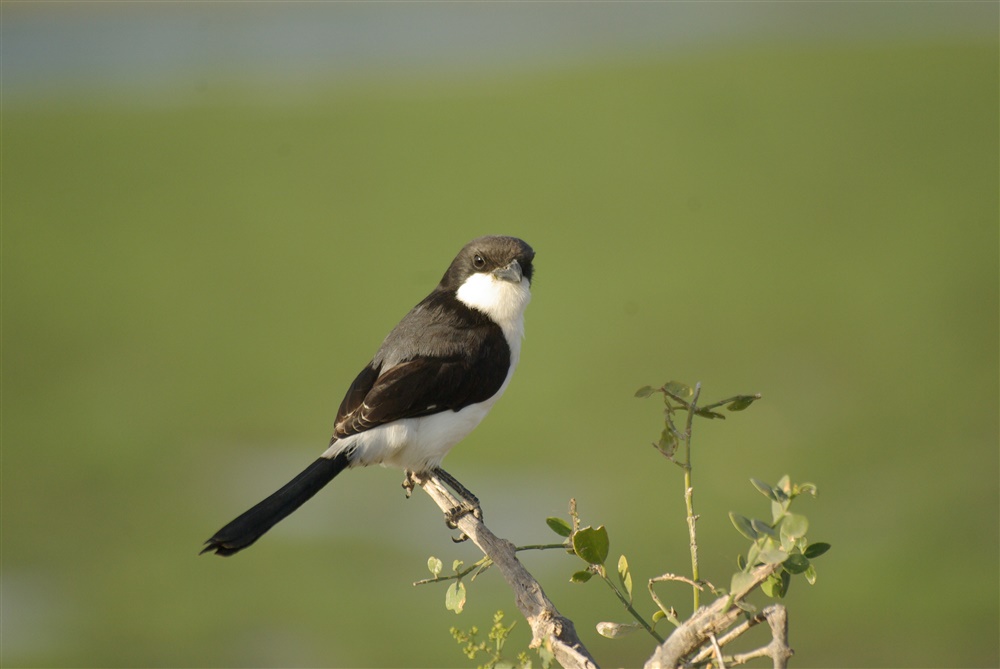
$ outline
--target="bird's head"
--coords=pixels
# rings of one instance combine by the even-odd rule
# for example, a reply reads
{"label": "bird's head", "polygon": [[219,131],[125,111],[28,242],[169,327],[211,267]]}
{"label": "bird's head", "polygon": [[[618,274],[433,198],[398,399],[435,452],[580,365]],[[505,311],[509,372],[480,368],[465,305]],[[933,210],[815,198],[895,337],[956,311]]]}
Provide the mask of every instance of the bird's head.
{"label": "bird's head", "polygon": [[503,327],[521,318],[530,298],[530,287],[533,274],[534,251],[527,243],[518,238],[506,236],[486,236],[472,240],[459,252],[442,279],[440,287],[454,292],[457,298],[469,307],[485,313]]}

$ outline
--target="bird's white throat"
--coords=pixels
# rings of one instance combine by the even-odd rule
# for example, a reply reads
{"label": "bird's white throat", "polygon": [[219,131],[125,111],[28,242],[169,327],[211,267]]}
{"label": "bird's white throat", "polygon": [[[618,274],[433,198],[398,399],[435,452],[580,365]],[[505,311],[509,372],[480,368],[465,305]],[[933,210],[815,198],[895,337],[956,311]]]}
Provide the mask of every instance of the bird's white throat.
{"label": "bird's white throat", "polygon": [[524,333],[524,312],[531,298],[530,283],[526,277],[517,283],[499,279],[488,273],[477,273],[470,276],[459,288],[456,294],[457,298],[466,305],[487,314],[502,330],[513,355],[520,351],[520,343]]}

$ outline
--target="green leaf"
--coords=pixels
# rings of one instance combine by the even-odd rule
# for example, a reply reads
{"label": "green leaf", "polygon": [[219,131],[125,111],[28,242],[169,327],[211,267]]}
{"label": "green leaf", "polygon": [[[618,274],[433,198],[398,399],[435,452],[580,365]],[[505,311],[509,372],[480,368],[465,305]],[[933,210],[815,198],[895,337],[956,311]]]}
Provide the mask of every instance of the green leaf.
{"label": "green leaf", "polygon": [[777,531],[764,521],[757,519],[753,519],[751,522],[753,529],[760,535],[764,535],[774,539],[778,539],[779,535]]}
{"label": "green leaf", "polygon": [[585,583],[592,578],[594,574],[588,570],[576,571],[571,577],[570,581],[574,583]]}
{"label": "green leaf", "polygon": [[761,585],[761,589],[767,597],[775,598],[780,597],[780,588],[781,580],[773,574],[765,580]]}
{"label": "green leaf", "polygon": [[740,570],[745,570],[747,565],[746,562],[746,558],[741,554],[737,556],[737,565]]}
{"label": "green leaf", "polygon": [[785,570],[792,574],[797,574],[805,572],[811,564],[809,560],[804,554],[796,553],[791,555],[782,563]]}
{"label": "green leaf", "polygon": [[548,517],[546,520],[547,525],[557,534],[564,537],[569,537],[572,533],[572,526],[566,521],[557,517]]}
{"label": "green leaf", "polygon": [[466,602],[466,589],[464,585],[460,580],[450,585],[446,593],[446,608],[455,612],[456,614],[461,613]]}
{"label": "green leaf", "polygon": [[783,531],[780,536],[780,547],[790,554],[797,548],[801,551],[805,546],[804,539],[796,539],[787,535]]}
{"label": "green leaf", "polygon": [[699,409],[695,411],[695,415],[706,418],[711,419],[726,419],[725,415],[713,411],[708,409]]}
{"label": "green leaf", "polygon": [[761,550],[760,542],[754,541],[748,550],[746,560],[748,567],[752,567],[758,564],[759,557]]}
{"label": "green leaf", "polygon": [[772,522],[777,523],[783,516],[787,510],[787,503],[771,502],[772,518]]}
{"label": "green leaf", "polygon": [[790,583],[790,577],[785,571],[780,574],[773,574],[766,579],[761,585],[762,591],[769,597],[777,599],[782,598],[787,594],[788,587]]}
{"label": "green leaf", "polygon": [[659,441],[656,446],[663,453],[668,457],[671,457],[677,449],[678,443],[677,437],[669,427],[665,427],[662,431]]}
{"label": "green leaf", "polygon": [[751,477],[750,481],[755,488],[764,495],[773,501],[778,501],[776,494],[773,488],[767,483]]}
{"label": "green leaf", "polygon": [[781,523],[780,530],[781,535],[796,539],[803,537],[808,529],[808,520],[805,515],[789,513],[786,514]]}
{"label": "green leaf", "polygon": [[805,578],[810,585],[815,585],[816,579],[817,578],[816,571],[814,565],[810,564],[804,573]]}
{"label": "green leaf", "polygon": [[738,396],[730,403],[725,407],[730,411],[741,411],[746,409],[755,401],[762,397],[758,394],[753,395]]}
{"label": "green leaf", "polygon": [[427,567],[434,577],[438,577],[442,571],[443,565],[442,561],[435,557],[431,556],[427,562]]}
{"label": "green leaf", "polygon": [[828,543],[818,542],[809,545],[803,552],[805,556],[810,559],[813,559],[827,552],[832,546]]}
{"label": "green leaf", "polygon": [[755,540],[758,539],[759,535],[748,518],[730,511],[729,515],[732,522],[738,531],[745,537],[751,540]]}
{"label": "green leaf", "polygon": [[784,475],[778,482],[776,487],[786,493],[786,494],[791,492],[790,476]]}
{"label": "green leaf", "polygon": [[790,557],[787,552],[777,547],[770,546],[762,550],[758,559],[766,564],[776,564],[783,563]]}
{"label": "green leaf", "polygon": [[657,389],[647,385],[640,388],[635,392],[634,397],[637,398],[647,398],[653,394]]}
{"label": "green leaf", "polygon": [[731,594],[736,595],[746,590],[753,581],[754,577],[751,573],[742,571],[734,574],[731,581]]}
{"label": "green leaf", "polygon": [[603,525],[595,529],[591,527],[582,528],[573,534],[572,539],[574,551],[580,558],[593,565],[603,565],[608,556],[609,548],[609,537],[607,531]]}
{"label": "green leaf", "polygon": [[669,381],[664,385],[664,389],[669,393],[683,400],[688,400],[693,397],[694,391],[692,387],[684,383],[676,381]]}
{"label": "green leaf", "polygon": [[624,554],[622,554],[618,562],[618,574],[622,584],[626,591],[631,602],[632,596],[632,579],[627,560]]}
{"label": "green leaf", "polygon": [[651,620],[654,625],[660,620],[667,617],[667,615],[663,610],[658,609],[651,615]]}

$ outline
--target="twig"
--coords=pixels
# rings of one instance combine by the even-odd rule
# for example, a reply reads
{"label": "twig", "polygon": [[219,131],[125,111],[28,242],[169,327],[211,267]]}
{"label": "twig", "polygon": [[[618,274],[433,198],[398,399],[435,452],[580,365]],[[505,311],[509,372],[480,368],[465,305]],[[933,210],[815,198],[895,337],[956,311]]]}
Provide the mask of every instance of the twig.
{"label": "twig", "polygon": [[[767,645],[751,651],[723,657],[729,667],[737,666],[761,657],[772,657],[774,669],[786,669],[788,659],[794,654],[787,644],[787,611],[782,604],[774,604],[765,608],[718,639],[717,646],[722,647],[733,641],[749,629],[766,620],[770,625],[772,633],[772,641]],[[705,648],[691,659],[690,664],[694,666],[705,664],[709,657],[716,653],[713,643],[713,647]]]}
{"label": "twig", "polygon": [[[680,665],[684,658],[696,652],[709,638],[710,634],[720,634],[731,627],[743,613],[741,608],[734,606],[734,602],[741,601],[769,577],[781,569],[781,564],[771,564],[758,567],[752,571],[752,578],[740,589],[717,599],[709,605],[698,609],[691,617],[677,628],[656,650],[645,665],[645,669],[672,669]],[[775,644],[773,657],[780,653],[784,655],[786,663],[790,650],[787,645],[787,634],[785,640]],[[782,616],[772,626],[783,621],[787,626],[787,619]]]}
{"label": "twig", "polygon": [[659,643],[663,643],[664,639],[649,624],[642,615],[635,609],[633,605],[602,571],[598,574],[617,596],[626,609],[639,624]]}
{"label": "twig", "polygon": [[715,655],[719,665],[719,669],[726,669],[725,661],[722,652],[721,648],[715,634],[710,633],[708,636],[711,642],[712,649]]}
{"label": "twig", "polygon": [[[697,403],[700,395],[701,385],[697,382],[688,410],[685,432],[686,454],[686,460],[683,466],[684,476],[686,514],[690,541],[690,550],[692,570],[692,577],[695,582],[699,580],[698,550],[696,534],[696,523],[699,517],[694,514],[691,454],[692,422],[697,408]],[[700,604],[700,590],[696,588],[693,591],[693,610],[697,611]]]}
{"label": "twig", "polygon": [[[514,592],[516,604],[531,628],[533,638],[530,646],[536,648],[544,644],[553,654],[556,660],[566,669],[597,669],[597,664],[577,635],[572,621],[562,616],[545,594],[537,581],[524,567],[517,558],[515,547],[512,543],[496,536],[472,513],[464,515],[457,520],[457,526],[495,565]],[[432,473],[414,474],[414,479],[446,514],[461,505]]]}
{"label": "twig", "polygon": [[[460,579],[472,572],[477,571],[472,580],[493,565],[492,560],[487,556],[485,556],[468,567],[453,574],[422,579],[414,582],[414,586],[422,585]],[[529,550],[535,550],[566,549],[566,543],[558,544],[541,544],[518,546],[514,548],[515,552],[519,552]]]}
{"label": "twig", "polygon": [[680,626],[681,623],[677,617],[677,612],[672,606],[668,608],[664,605],[655,591],[653,585],[660,582],[680,582],[685,583],[698,590],[703,590],[706,584],[711,590],[715,590],[711,583],[705,582],[699,583],[687,577],[670,573],[666,573],[659,576],[649,579],[647,586],[650,596],[653,601],[666,616],[669,621],[676,626]]}

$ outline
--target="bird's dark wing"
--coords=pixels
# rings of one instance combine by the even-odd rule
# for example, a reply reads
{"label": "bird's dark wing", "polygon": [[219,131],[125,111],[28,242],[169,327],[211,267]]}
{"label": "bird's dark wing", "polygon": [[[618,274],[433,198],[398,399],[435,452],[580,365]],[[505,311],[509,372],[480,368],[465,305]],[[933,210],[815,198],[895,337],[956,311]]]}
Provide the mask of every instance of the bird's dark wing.
{"label": "bird's dark wing", "polygon": [[[457,411],[467,406],[488,400],[499,390],[505,380],[509,367],[509,349],[501,337],[500,342],[483,342],[473,356],[423,357],[403,362],[383,371],[370,364],[360,373],[344,398],[337,416],[333,440],[340,439],[395,420],[417,417],[450,410]],[[489,349],[499,343],[505,355],[499,355]]]}
{"label": "bird's dark wing", "polygon": [[332,442],[395,420],[417,417],[450,410],[455,411],[490,398],[500,389],[509,371],[510,349],[501,329],[485,315],[469,308],[444,291],[435,290],[409,313],[388,335],[373,360],[356,378],[346,394],[338,412]]}

